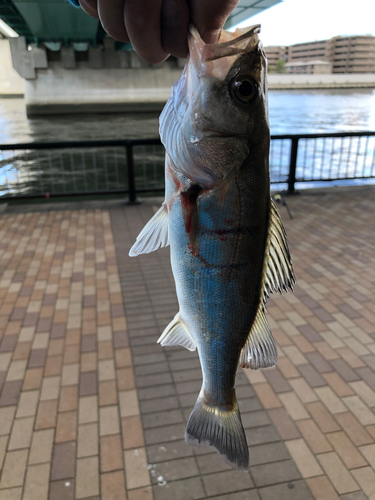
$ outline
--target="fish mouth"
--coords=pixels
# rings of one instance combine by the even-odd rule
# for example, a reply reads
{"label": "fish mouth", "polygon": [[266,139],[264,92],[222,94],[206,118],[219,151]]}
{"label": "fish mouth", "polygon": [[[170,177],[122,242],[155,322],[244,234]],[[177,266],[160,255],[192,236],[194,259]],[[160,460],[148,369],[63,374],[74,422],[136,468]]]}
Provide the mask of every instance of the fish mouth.
{"label": "fish mouth", "polygon": [[259,42],[258,34],[260,33],[261,24],[258,24],[246,29],[237,29],[234,33],[222,30],[218,43],[210,44],[205,44],[200,35],[196,27],[192,24],[189,25],[190,35],[194,41],[201,56],[201,61],[204,62],[214,61],[226,57],[239,55],[254,50],[257,46]]}

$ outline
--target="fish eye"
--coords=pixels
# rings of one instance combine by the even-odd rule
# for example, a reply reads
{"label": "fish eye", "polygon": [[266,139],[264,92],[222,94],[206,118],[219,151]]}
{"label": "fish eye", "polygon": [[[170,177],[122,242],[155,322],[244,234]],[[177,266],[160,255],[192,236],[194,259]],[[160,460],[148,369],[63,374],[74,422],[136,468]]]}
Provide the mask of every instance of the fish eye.
{"label": "fish eye", "polygon": [[257,98],[259,94],[258,89],[258,85],[252,77],[245,75],[241,76],[238,76],[233,79],[230,85],[232,94],[236,101],[244,105],[248,105],[252,102]]}

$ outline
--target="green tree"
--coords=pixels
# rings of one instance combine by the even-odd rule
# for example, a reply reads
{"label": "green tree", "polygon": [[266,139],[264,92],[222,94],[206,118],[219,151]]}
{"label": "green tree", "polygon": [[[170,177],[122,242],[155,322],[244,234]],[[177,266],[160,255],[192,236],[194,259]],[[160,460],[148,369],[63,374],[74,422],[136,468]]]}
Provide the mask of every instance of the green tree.
{"label": "green tree", "polygon": [[285,68],[285,61],[283,59],[279,59],[276,64],[275,71],[277,73],[285,73],[286,69]]}

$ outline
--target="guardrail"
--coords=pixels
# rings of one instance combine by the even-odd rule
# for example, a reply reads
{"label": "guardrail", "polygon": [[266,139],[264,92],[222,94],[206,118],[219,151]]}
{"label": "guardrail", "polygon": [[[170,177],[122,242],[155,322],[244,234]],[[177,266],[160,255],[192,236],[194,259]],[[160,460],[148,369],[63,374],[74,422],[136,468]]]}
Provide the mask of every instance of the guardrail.
{"label": "guardrail", "polygon": [[[4,199],[83,195],[115,194],[119,193],[128,194],[130,202],[135,202],[139,193],[164,192],[164,149],[159,139],[134,140],[77,141],[61,142],[10,144],[0,145],[0,198]],[[287,184],[288,193],[294,193],[296,182],[332,181],[337,180],[375,178],[375,132],[360,132],[324,134],[276,135],[271,137],[270,163],[271,183]]]}

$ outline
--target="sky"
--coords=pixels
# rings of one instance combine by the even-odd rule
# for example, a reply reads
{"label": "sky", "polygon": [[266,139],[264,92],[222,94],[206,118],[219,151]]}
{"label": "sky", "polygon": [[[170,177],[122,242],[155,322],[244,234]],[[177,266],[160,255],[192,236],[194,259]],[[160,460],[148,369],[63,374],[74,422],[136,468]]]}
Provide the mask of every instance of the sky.
{"label": "sky", "polygon": [[240,24],[239,28],[256,24],[262,24],[260,37],[264,45],[290,45],[303,42],[326,39],[339,35],[362,34],[370,34],[375,35],[375,0],[286,0]]}

